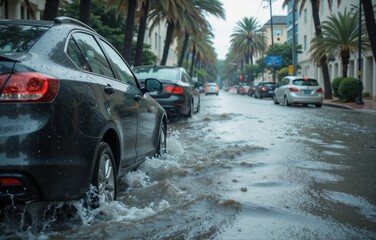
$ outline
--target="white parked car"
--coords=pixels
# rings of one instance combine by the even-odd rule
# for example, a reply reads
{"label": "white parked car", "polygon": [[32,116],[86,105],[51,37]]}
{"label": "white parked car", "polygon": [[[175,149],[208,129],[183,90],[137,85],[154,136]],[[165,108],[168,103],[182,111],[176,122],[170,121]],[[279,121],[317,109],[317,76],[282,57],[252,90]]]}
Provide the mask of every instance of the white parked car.
{"label": "white parked car", "polygon": [[219,93],[219,88],[217,84],[215,83],[207,83],[205,87],[205,95],[211,94],[215,94],[218,95]]}
{"label": "white parked car", "polygon": [[320,86],[317,80],[313,78],[300,76],[286,76],[278,83],[274,91],[273,96],[273,100],[275,104],[284,103],[285,106],[288,106],[292,104],[302,104],[306,106],[309,104],[313,104],[317,107],[321,107],[323,100],[323,90]]}

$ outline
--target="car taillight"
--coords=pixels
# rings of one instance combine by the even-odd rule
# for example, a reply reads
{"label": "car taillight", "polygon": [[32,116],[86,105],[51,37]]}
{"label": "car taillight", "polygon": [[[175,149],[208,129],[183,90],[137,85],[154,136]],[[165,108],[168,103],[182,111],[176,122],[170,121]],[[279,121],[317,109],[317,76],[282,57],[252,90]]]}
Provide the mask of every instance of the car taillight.
{"label": "car taillight", "polygon": [[57,94],[59,87],[59,80],[53,77],[46,74],[41,73],[29,72],[21,72],[23,73],[18,73],[3,75],[0,76],[0,102],[49,102],[53,101]]}
{"label": "car taillight", "polygon": [[219,89],[218,85],[217,87],[216,85],[216,91],[220,90]]}
{"label": "car taillight", "polygon": [[207,86],[204,88],[207,90],[209,90],[209,87]]}
{"label": "car taillight", "polygon": [[0,186],[9,186],[20,185],[22,184],[20,180],[18,178],[6,177],[4,178],[0,178]]}
{"label": "car taillight", "polygon": [[299,89],[291,87],[289,89],[290,92],[299,92]]}
{"label": "car taillight", "polygon": [[182,95],[183,93],[183,89],[179,86],[165,86],[164,88],[164,92],[165,91],[172,94],[178,95]]}
{"label": "car taillight", "polygon": [[262,87],[261,90],[264,91],[267,89],[264,87]]}
{"label": "car taillight", "polygon": [[316,91],[316,92],[323,93],[323,89],[322,88],[318,88]]}

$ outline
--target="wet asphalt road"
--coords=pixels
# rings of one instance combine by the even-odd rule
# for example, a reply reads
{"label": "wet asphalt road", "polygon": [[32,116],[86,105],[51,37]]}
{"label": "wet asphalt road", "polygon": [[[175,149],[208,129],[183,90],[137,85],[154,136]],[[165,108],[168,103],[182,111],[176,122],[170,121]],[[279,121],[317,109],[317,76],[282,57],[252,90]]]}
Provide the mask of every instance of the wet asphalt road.
{"label": "wet asphalt road", "polygon": [[[376,239],[376,114],[329,107],[316,108],[312,107],[274,105],[271,99],[257,99],[221,91],[219,95],[201,96],[201,111],[191,119],[171,122],[168,128],[168,153],[160,158],[147,159],[138,170],[129,174],[123,180],[129,188],[120,190],[118,201],[104,205],[96,210],[86,211],[79,201],[71,203],[70,208],[76,209],[74,214],[65,214],[67,209],[57,204],[46,215],[36,231],[35,225],[27,226],[19,219],[8,218],[0,227],[0,239],[286,239]],[[32,212],[32,206],[27,212]]]}

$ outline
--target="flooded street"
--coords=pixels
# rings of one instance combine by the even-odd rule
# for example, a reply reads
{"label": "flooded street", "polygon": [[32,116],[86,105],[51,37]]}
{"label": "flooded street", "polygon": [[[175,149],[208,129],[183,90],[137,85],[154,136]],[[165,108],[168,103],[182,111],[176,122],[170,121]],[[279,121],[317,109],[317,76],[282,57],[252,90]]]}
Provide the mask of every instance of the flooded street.
{"label": "flooded street", "polygon": [[274,105],[271,99],[257,99],[221,91],[219,96],[201,96],[201,111],[190,119],[169,123],[167,145],[168,153],[159,158],[147,159],[137,171],[128,174],[123,181],[128,187],[120,190],[118,200],[109,204],[104,204],[99,209],[87,211],[78,200],[64,207],[57,204],[51,205],[41,221],[29,220],[33,224],[26,224],[27,213],[33,213],[33,205],[18,216],[8,215],[2,219],[0,227],[0,239],[376,239],[376,114],[322,106],[323,108]]}

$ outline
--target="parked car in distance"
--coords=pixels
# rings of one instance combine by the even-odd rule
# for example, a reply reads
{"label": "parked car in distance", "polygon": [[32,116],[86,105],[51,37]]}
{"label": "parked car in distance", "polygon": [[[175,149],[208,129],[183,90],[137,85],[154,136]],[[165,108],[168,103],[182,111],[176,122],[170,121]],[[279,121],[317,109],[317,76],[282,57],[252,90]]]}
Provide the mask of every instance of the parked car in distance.
{"label": "parked car in distance", "polygon": [[284,103],[285,106],[289,106],[292,104],[302,104],[306,107],[308,104],[312,104],[317,107],[321,107],[323,102],[323,90],[320,86],[317,80],[313,78],[300,76],[286,76],[277,84],[273,94],[273,100],[275,104]]}
{"label": "parked car in distance", "polygon": [[[102,201],[110,201],[116,199],[118,180],[141,163],[147,157],[163,152],[166,148],[167,116],[165,110],[146,93],[158,91],[162,88],[162,83],[155,79],[148,79],[142,87],[126,62],[110,43],[91,28],[73,18],[58,17],[51,21],[25,20],[0,20],[0,30],[3,34],[0,40],[0,205],[38,201],[49,202],[88,199],[94,207]],[[95,187],[95,194],[86,194]]]}
{"label": "parked car in distance", "polygon": [[248,91],[248,96],[252,97],[252,95],[253,97],[257,86],[259,83],[260,82],[255,82],[255,81],[251,83],[250,86],[249,90]]}
{"label": "parked car in distance", "polygon": [[147,78],[155,78],[162,82],[163,86],[161,90],[150,93],[150,94],[166,111],[169,117],[172,118],[183,116],[187,118],[192,117],[193,114],[199,112],[200,108],[200,95],[199,90],[200,82],[194,82],[185,69],[181,67],[163,66],[151,66],[138,66],[133,68],[133,71],[142,84]]}
{"label": "parked car in distance", "polygon": [[239,94],[244,95],[248,94],[248,92],[251,86],[248,84],[244,84],[240,87],[242,88],[239,88]]}
{"label": "parked car in distance", "polygon": [[214,94],[216,94],[218,97],[219,92],[219,88],[217,84],[215,83],[207,83],[205,86],[205,95]]}
{"label": "parked car in distance", "polygon": [[259,98],[261,99],[265,97],[272,97],[275,87],[276,83],[274,82],[260,82],[255,89],[254,96],[255,98]]}

